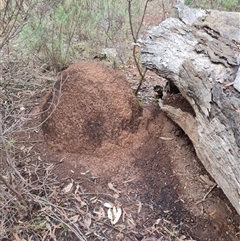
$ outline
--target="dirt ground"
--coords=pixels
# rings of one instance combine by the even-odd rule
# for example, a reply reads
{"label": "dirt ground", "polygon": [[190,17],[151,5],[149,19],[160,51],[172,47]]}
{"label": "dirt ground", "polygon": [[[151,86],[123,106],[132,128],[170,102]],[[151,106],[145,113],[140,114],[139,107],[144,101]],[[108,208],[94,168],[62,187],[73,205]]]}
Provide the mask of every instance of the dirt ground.
{"label": "dirt ground", "polygon": [[[190,141],[183,131],[162,112],[157,102],[152,101],[153,86],[158,83],[164,83],[149,72],[146,81],[143,85],[140,94],[143,100],[142,113],[138,122],[127,122],[132,127],[126,126],[121,128],[116,135],[107,138],[102,131],[100,136],[95,133],[89,143],[93,143],[92,148],[86,149],[88,142],[77,138],[77,142],[83,141],[85,152],[79,152],[75,150],[76,143],[70,141],[76,139],[74,129],[68,136],[68,143],[72,143],[72,150],[63,146],[68,144],[57,134],[53,134],[56,130],[52,124],[49,128],[32,132],[27,138],[32,141],[37,140],[32,150],[41,160],[56,164],[55,173],[64,184],[62,188],[70,182],[80,185],[81,194],[93,196],[97,199],[88,210],[94,217],[94,210],[100,209],[99,204],[104,210],[104,202],[121,208],[122,214],[116,224],[111,224],[107,218],[104,224],[106,231],[104,235],[97,231],[99,226],[90,225],[87,231],[87,240],[140,240],[144,241],[165,240],[230,241],[236,241],[240,239],[240,218],[222,192],[216,185],[202,165],[196,155]],[[82,111],[76,109],[76,98],[71,98],[78,89],[75,80],[70,80],[67,88],[62,90],[64,100],[73,101],[74,113],[74,118],[71,119],[71,103],[66,101],[59,102],[60,110],[55,116],[58,125],[68,128],[77,124],[76,111]],[[112,79],[113,72],[104,68],[104,79]],[[39,100],[40,105],[32,111],[38,112],[43,104],[45,104],[48,95]],[[94,73],[94,78],[98,78],[98,73],[103,73],[99,70],[88,69],[88,74]],[[90,94],[81,95],[82,103],[88,104],[89,99],[83,99]],[[55,135],[57,142],[51,139],[51,145],[47,135]],[[177,98],[172,97],[171,101],[181,105]],[[108,86],[114,94],[115,83]],[[98,145],[93,145],[98,137],[102,140]],[[116,127],[111,122],[107,122],[110,128]],[[127,101],[132,94],[128,91],[128,97],[124,96]],[[63,111],[64,104],[68,104],[68,108]],[[69,114],[68,118],[64,115],[67,109]],[[116,92],[116,99],[122,93]],[[59,148],[62,139],[63,147]],[[70,235],[64,239],[69,241]],[[107,125],[105,130],[110,133]],[[77,148],[83,148],[80,144]],[[169,239],[164,238],[167,234]],[[96,97],[94,101],[99,102]],[[104,124],[99,123],[99,127]],[[82,114],[78,113],[82,118]]]}
{"label": "dirt ground", "polygon": [[[13,215],[6,216],[7,224],[17,220],[14,231],[8,230],[11,236],[2,240],[24,240],[75,241],[79,240],[96,241],[232,241],[240,241],[240,218],[221,190],[211,178],[197,157],[191,142],[184,132],[162,112],[154,96],[153,86],[164,85],[165,81],[149,71],[138,95],[139,102],[134,98],[130,86],[136,89],[139,74],[133,64],[119,74],[117,70],[112,70],[100,67],[91,70],[86,66],[88,73],[79,85],[77,78],[71,80],[60,99],[56,112],[49,111],[46,102],[51,96],[50,92],[36,94],[36,85],[32,91],[23,93],[30,97],[24,102],[18,95],[29,80],[23,81],[13,94],[20,103],[15,108],[27,113],[21,115],[27,122],[26,132],[14,136],[15,144],[27,155],[16,155],[16,161],[27,178],[26,185],[31,195],[25,197],[33,197],[38,200],[29,208],[31,212],[28,217],[17,216],[13,205]],[[158,24],[172,13],[166,9],[164,16],[160,16],[162,6],[157,6],[153,0],[153,4],[146,14],[143,25],[144,29]],[[166,97],[166,101],[170,104],[189,111],[189,107],[179,94]],[[98,84],[103,80],[112,82],[107,88]],[[114,210],[121,211],[120,215],[114,221]],[[49,80],[48,87],[56,77],[43,76]],[[20,67],[14,64],[11,71],[15,73]],[[88,122],[84,122],[85,115],[91,117]],[[76,76],[81,70],[72,69]],[[41,228],[37,221],[41,221],[45,225]],[[48,178],[54,169],[54,178]],[[77,231],[82,234],[83,239],[76,235]],[[49,115],[54,117],[45,123]],[[1,99],[5,101],[4,95],[1,91]],[[19,74],[17,81],[24,78]],[[39,206],[44,198],[44,205]],[[38,75],[48,74],[42,72]],[[89,74],[92,78],[89,82]],[[84,125],[83,129],[78,127]],[[6,209],[10,209],[6,204]],[[26,227],[21,229],[21,225]]]}

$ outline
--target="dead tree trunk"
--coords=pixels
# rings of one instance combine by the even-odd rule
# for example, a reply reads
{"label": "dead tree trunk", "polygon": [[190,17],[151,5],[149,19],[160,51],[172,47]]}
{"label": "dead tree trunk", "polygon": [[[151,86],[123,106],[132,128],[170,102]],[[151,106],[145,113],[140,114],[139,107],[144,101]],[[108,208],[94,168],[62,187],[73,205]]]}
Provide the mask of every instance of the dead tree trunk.
{"label": "dead tree trunk", "polygon": [[177,87],[184,99],[188,101],[194,112],[188,112],[164,103],[161,107],[163,111],[184,130],[191,140],[199,158],[204,165],[206,169],[222,189],[239,214],[240,214],[240,66],[240,13],[219,12],[212,10],[203,10],[191,9],[179,3],[178,8],[179,19],[175,18],[171,18],[167,19],[158,26],[152,28],[146,36],[139,41],[141,45],[142,63],[146,68],[155,72],[166,79]]}

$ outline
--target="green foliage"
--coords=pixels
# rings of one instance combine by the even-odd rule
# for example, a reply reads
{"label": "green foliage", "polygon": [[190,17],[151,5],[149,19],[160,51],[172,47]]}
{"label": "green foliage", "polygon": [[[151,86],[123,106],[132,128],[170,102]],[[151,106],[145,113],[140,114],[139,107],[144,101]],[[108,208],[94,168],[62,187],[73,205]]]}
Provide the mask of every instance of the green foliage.
{"label": "green foliage", "polygon": [[142,107],[143,105],[141,101],[141,100],[138,99],[138,103],[139,107]]}
{"label": "green foliage", "polygon": [[62,223],[59,225],[63,228],[63,232],[66,233],[67,233],[68,229],[68,227],[63,223]]}
{"label": "green foliage", "polygon": [[12,148],[15,143],[15,140],[13,139],[8,139],[6,142],[6,146],[8,149]]}
{"label": "green foliage", "polygon": [[192,2],[192,0],[186,0],[184,1],[185,5],[190,5]]}
{"label": "green foliage", "polygon": [[82,12],[78,10],[77,6],[74,3],[74,1],[67,1],[62,4],[58,4],[56,7],[52,6],[52,9],[44,16],[38,17],[38,8],[36,8],[28,22],[24,27],[20,34],[21,43],[29,52],[33,53],[37,53],[39,58],[51,65],[56,71],[58,71],[65,67],[70,53],[70,49],[77,26],[81,24],[81,17]]}
{"label": "green foliage", "polygon": [[[127,42],[126,40],[129,34],[129,27],[127,9],[127,0],[101,0],[97,1],[91,0],[83,0],[79,1],[73,0],[61,1],[59,0],[46,2],[42,5],[36,5],[28,21],[23,28],[20,34],[21,46],[26,55],[33,54],[57,71],[65,68],[72,59],[81,58],[82,51],[78,51],[76,43],[88,42],[97,53],[98,48],[112,47],[116,48],[121,47],[123,42]],[[138,14],[141,10],[141,1],[134,0],[133,18],[135,23],[138,21]],[[125,52],[120,48],[119,52]]]}
{"label": "green foliage", "polygon": [[240,1],[238,0],[185,0],[185,4],[187,5],[191,5],[191,7],[203,8],[207,9],[208,8],[221,10],[232,11],[239,11],[240,6]]}
{"label": "green foliage", "polygon": [[217,2],[227,10],[233,10],[238,7],[239,3],[239,1],[237,0],[217,0]]}

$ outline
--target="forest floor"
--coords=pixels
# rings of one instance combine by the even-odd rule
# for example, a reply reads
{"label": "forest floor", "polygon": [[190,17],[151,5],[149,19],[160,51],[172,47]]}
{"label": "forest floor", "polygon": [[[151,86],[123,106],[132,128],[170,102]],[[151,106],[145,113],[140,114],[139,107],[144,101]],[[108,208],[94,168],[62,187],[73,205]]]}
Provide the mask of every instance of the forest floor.
{"label": "forest floor", "polygon": [[[30,114],[37,117],[31,120],[31,125],[36,127],[16,137],[16,145],[20,144],[19,148],[27,153],[28,161],[22,165],[26,173],[32,173],[28,177],[31,183],[38,180],[39,186],[37,192],[40,197],[46,195],[49,199],[48,210],[40,205],[32,208],[32,220],[40,217],[41,223],[47,218],[50,227],[43,229],[46,235],[54,240],[114,240],[158,241],[156,240],[238,241],[240,236],[240,218],[223,193],[216,185],[198,159],[191,142],[181,129],[163,113],[154,98],[153,85],[164,85],[164,80],[149,72],[138,96],[142,99],[143,114],[141,122],[136,133],[124,144],[111,147],[106,152],[106,147],[100,147],[96,154],[86,155],[57,150],[46,141],[41,126],[41,116],[35,113],[41,113],[42,103],[46,101],[45,92],[34,96],[26,102],[31,109]],[[131,85],[136,85],[136,75],[134,67],[130,65],[127,73],[128,81]],[[168,97],[171,101],[181,107],[182,102],[177,94]],[[57,116],[62,126],[66,118]],[[20,220],[27,225],[28,219]],[[104,72],[111,78],[111,73]],[[66,229],[60,224],[65,224]],[[71,138],[75,138],[73,132]],[[36,174],[34,178],[33,169]],[[96,70],[92,70],[95,74]]]}
{"label": "forest floor", "polygon": [[[0,214],[0,239],[5,241],[12,240],[44,240],[125,241],[186,241],[190,240],[203,241],[238,241],[240,237],[240,218],[221,190],[210,177],[196,155],[192,143],[182,130],[165,115],[154,98],[153,86],[162,85],[166,82],[153,73],[147,72],[146,79],[141,88],[138,97],[141,101],[143,110],[141,122],[137,127],[137,131],[123,145],[110,147],[108,153],[102,147],[96,155],[83,155],[53,148],[46,140],[42,127],[42,106],[46,100],[46,96],[55,80],[54,75],[45,70],[35,66],[29,66],[22,61],[22,65],[13,63],[7,70],[3,70],[3,76],[13,72],[18,82],[4,83],[0,90],[0,99],[2,107],[12,103],[13,109],[5,119],[6,113],[0,112],[0,121],[9,126],[13,123],[25,123],[16,133],[16,125],[12,125],[13,131],[14,151],[8,150],[15,161],[17,171],[25,178],[25,184],[16,188],[19,192],[23,190],[23,196],[28,198],[28,211],[24,216],[15,207],[15,199],[3,204],[3,200],[0,200],[2,214]],[[115,71],[122,72],[126,77],[130,88],[136,88],[138,80],[138,74],[136,68],[130,64],[127,68]],[[167,97],[169,103],[180,107],[187,108],[179,95],[172,95]],[[154,25],[162,20],[158,13],[154,14],[147,14],[145,20],[148,25]],[[0,157],[5,157],[5,150],[0,150]],[[26,85],[34,80],[35,85],[30,87]],[[25,72],[32,73],[31,78],[25,76]],[[64,117],[59,119],[60,124]],[[8,190],[4,187],[6,194]]]}

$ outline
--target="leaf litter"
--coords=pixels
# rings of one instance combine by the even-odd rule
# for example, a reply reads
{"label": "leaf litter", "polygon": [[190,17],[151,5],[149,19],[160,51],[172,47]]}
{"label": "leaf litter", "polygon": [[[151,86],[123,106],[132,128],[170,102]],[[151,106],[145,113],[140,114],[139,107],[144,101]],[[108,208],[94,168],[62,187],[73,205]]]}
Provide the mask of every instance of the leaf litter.
{"label": "leaf litter", "polygon": [[[79,240],[112,240],[118,236],[125,240],[137,240],[135,236],[139,233],[137,225],[132,216],[140,213],[143,205],[140,201],[136,201],[136,208],[135,213],[126,209],[122,210],[120,199],[114,199],[110,193],[106,192],[107,195],[96,193],[91,194],[81,191],[81,181],[70,180],[68,183],[67,180],[59,181],[53,173],[54,168],[54,164],[40,163],[38,162],[34,165],[32,164],[21,169],[27,174],[25,177],[31,190],[27,195],[32,207],[28,210],[31,216],[31,220],[26,216],[21,218],[17,213],[13,213],[13,209],[6,205],[1,211],[7,215],[12,215],[12,224],[3,223],[6,229],[2,230],[6,238],[2,240],[8,240],[7,237],[13,237],[14,240],[30,240],[31,238],[37,240],[59,240],[66,234],[75,236]],[[169,232],[173,232],[171,224],[167,223],[168,228],[164,228],[166,223],[163,219],[156,221],[153,226],[146,227],[146,229],[141,231],[142,240],[185,240],[183,239],[169,239]],[[112,184],[108,184],[108,190],[116,192],[121,196],[121,190],[114,189]],[[157,234],[163,237],[162,239],[153,237]],[[36,179],[32,178],[35,173]],[[3,218],[3,222],[8,220]],[[45,190],[44,194],[41,190]]]}
{"label": "leaf litter", "polygon": [[[24,181],[20,186],[17,177],[12,177],[13,184],[23,190],[23,194],[28,202],[29,206],[26,213],[21,209],[19,204],[14,196],[0,182],[0,189],[1,193],[0,202],[1,206],[0,211],[0,236],[3,241],[14,240],[78,240],[114,240],[129,241],[133,240],[150,241],[189,241],[194,240],[179,233],[180,226],[174,224],[163,218],[154,220],[148,220],[143,224],[144,228],[139,228],[136,218],[143,210],[149,204],[139,201],[139,197],[132,198],[126,195],[121,188],[116,189],[112,183],[108,183],[105,188],[106,193],[95,193],[90,190],[84,190],[82,184],[85,179],[92,183],[92,178],[87,177],[89,170],[81,173],[84,177],[77,180],[58,180],[54,174],[54,169],[57,167],[51,163],[47,163],[39,157],[32,155],[32,150],[35,144],[26,142],[21,144],[18,155],[19,157],[27,155],[23,163],[18,162],[17,169],[24,177]],[[14,118],[23,118],[22,113],[27,111],[29,106],[21,103],[20,98],[18,98],[19,104],[14,113]],[[36,87],[34,86],[33,91],[28,93],[24,90],[18,94],[28,98],[36,94]],[[4,94],[15,100],[14,90]],[[159,138],[166,141],[172,141],[173,138],[163,136]],[[129,200],[133,208],[129,208],[126,204],[125,200]],[[132,182],[135,178],[126,179],[125,184]],[[7,120],[6,123],[9,127],[14,120]],[[11,200],[7,203],[3,205],[3,200]],[[209,180],[207,180],[207,184],[211,184]],[[35,132],[39,132],[36,127]],[[38,143],[43,140],[37,140]],[[210,214],[214,214],[215,210]]]}

